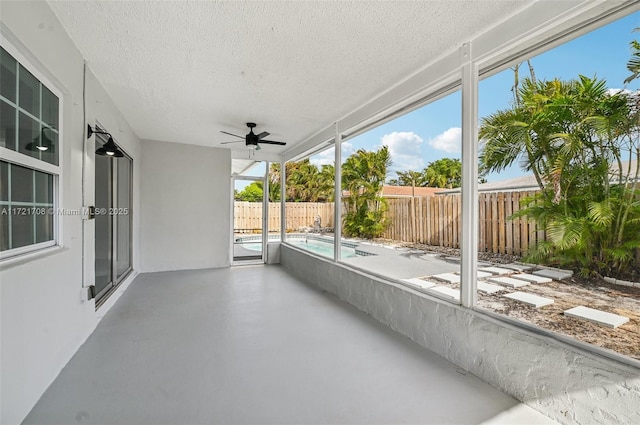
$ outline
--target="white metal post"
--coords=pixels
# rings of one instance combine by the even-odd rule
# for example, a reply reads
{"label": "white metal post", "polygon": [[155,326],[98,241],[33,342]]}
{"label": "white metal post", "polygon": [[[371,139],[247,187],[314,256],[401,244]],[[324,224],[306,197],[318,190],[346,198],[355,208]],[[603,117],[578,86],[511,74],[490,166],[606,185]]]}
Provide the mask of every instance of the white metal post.
{"label": "white metal post", "polygon": [[281,184],[280,193],[281,203],[280,226],[280,237],[281,243],[285,241],[286,235],[286,162],[281,160],[280,165],[280,186]]}
{"label": "white metal post", "polygon": [[268,249],[269,231],[268,227],[269,205],[270,205],[269,198],[269,177],[270,165],[269,161],[265,161],[266,168],[265,173],[263,177],[263,204],[262,225],[262,229],[263,251],[262,249],[263,262],[266,264],[268,261],[267,257],[268,255]]}
{"label": "white metal post", "polygon": [[479,217],[478,206],[478,71],[477,65],[473,60],[471,43],[464,43],[461,48],[462,72],[462,187],[461,191],[462,201],[461,267],[461,304],[466,307],[473,307],[477,302],[477,274],[478,252],[478,221]]}
{"label": "white metal post", "polygon": [[231,187],[230,194],[231,192],[230,213],[231,224],[230,229],[230,236],[229,258],[229,262],[232,266],[234,263],[234,241],[235,233],[234,235],[235,221],[235,189],[236,175],[235,173],[231,175],[230,183]]}
{"label": "white metal post", "polygon": [[334,141],[335,159],[334,205],[334,258],[336,262],[341,260],[341,200],[342,196],[341,187],[341,161],[342,155],[341,150],[342,136],[339,130],[338,123],[335,123],[335,137]]}

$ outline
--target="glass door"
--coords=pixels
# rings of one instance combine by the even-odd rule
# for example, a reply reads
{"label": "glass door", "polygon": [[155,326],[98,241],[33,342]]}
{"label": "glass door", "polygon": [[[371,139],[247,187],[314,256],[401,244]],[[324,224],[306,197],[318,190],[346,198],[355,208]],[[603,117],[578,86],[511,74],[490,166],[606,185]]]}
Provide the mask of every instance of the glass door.
{"label": "glass door", "polygon": [[263,178],[236,176],[233,180],[234,189],[233,214],[233,264],[251,262],[263,262],[264,258],[265,245],[263,236],[264,222],[263,193],[262,189],[263,185]]}
{"label": "glass door", "polygon": [[267,162],[255,161],[240,173],[233,175],[232,180],[233,189],[232,234],[232,252],[233,264],[265,263],[267,245],[266,240],[267,235],[266,228],[267,213],[265,188],[267,188],[266,176]]}
{"label": "glass door", "polygon": [[[132,159],[126,155],[120,158],[114,158],[106,156],[95,155],[95,205],[96,209],[95,226],[95,282],[96,306],[100,305],[112,291],[128,274],[132,268],[131,245],[131,195],[132,173]],[[107,141],[100,137],[96,137],[96,149],[101,147]]]}

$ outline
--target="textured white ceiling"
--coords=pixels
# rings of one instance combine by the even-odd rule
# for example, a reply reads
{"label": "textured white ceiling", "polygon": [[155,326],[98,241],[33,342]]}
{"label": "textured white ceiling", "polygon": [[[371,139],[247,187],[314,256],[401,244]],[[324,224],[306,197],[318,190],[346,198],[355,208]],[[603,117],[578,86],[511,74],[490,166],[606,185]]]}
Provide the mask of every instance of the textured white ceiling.
{"label": "textured white ceiling", "polygon": [[[270,131],[272,139],[287,141],[289,148],[350,112],[426,64],[529,5],[532,1],[475,1],[302,2],[269,2],[49,1],[50,5],[97,76],[140,138],[212,146],[235,139],[221,134],[219,130],[245,135],[247,121],[258,122],[258,131]],[[264,151],[283,152],[283,147],[265,146]],[[242,143],[224,146],[240,148]]]}

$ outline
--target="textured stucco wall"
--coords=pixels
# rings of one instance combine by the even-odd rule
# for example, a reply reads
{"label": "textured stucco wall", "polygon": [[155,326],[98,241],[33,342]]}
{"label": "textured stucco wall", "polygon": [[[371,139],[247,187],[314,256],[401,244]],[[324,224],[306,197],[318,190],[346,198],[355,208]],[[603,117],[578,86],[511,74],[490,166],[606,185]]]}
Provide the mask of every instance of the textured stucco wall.
{"label": "textured stucco wall", "polygon": [[127,117],[118,110],[94,73],[102,64],[88,64],[86,79],[83,75],[84,59],[46,2],[27,1],[13,2],[3,1],[0,5],[0,43],[33,72],[42,76],[47,85],[61,93],[61,127],[59,151],[62,171],[58,186],[60,209],[79,210],[84,206],[94,205],[94,160],[93,141],[85,138],[86,125],[99,123],[114,136],[116,143],[133,158],[132,251],[134,272],[97,312],[94,300],[86,301],[80,296],[82,288],[95,282],[94,266],[95,220],[83,220],[80,215],[60,215],[59,247],[43,250],[30,255],[2,261],[0,265],[0,424],[19,424],[76,351],[91,333],[101,317],[135,275],[138,261],[139,179],[140,141],[128,124]]}
{"label": "textured stucco wall", "polygon": [[142,155],[141,166],[141,186],[140,269],[144,272],[225,267],[230,265],[231,169],[231,155],[229,150],[167,142],[143,140],[141,144]]}
{"label": "textured stucco wall", "polygon": [[406,288],[358,272],[339,264],[317,258],[282,244],[280,255],[281,264],[305,281],[321,288],[369,314],[378,320],[452,362],[557,421],[567,424],[640,424],[640,370],[586,352],[550,338],[501,322],[482,313],[430,298]]}

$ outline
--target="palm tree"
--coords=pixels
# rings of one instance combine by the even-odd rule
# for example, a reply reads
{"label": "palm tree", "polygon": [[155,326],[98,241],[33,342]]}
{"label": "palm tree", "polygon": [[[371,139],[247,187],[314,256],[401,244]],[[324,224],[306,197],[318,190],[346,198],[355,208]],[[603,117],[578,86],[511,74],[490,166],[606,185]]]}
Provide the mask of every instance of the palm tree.
{"label": "palm tree", "polygon": [[335,198],[335,166],[332,164],[326,164],[321,167],[318,177],[318,188],[320,195],[324,200],[329,202],[333,202]]}
{"label": "palm tree", "polygon": [[622,170],[622,155],[640,155],[639,132],[637,113],[629,96],[623,93],[609,95],[605,81],[582,76],[574,80],[568,81],[555,80],[534,82],[528,79],[524,81],[519,93],[521,103],[509,109],[499,111],[483,119],[479,133],[482,140],[480,163],[482,171],[501,171],[519,159],[522,169],[533,173],[541,190],[519,214],[535,218],[548,235],[548,241],[539,245],[534,253],[535,258],[580,265],[584,273],[619,269],[628,263],[633,247],[640,245],[640,206],[637,202],[635,185],[628,185],[621,170],[613,184],[610,172],[613,163]]}
{"label": "palm tree", "polygon": [[271,163],[268,177],[269,183],[269,202],[276,202],[280,201],[281,185],[280,163]]}
{"label": "palm tree", "polygon": [[462,176],[462,165],[460,159],[443,158],[428,164],[423,173],[424,175],[424,180],[429,187],[450,188],[456,188],[461,186]]}
{"label": "palm tree", "polygon": [[396,173],[398,177],[396,181],[398,186],[406,186],[419,187],[424,185],[424,176],[423,172],[408,170],[410,171],[397,171]]}
{"label": "palm tree", "polygon": [[[627,68],[632,74],[624,80],[624,83],[627,84],[636,79],[640,76],[640,43],[636,40],[630,41],[630,46],[632,50],[632,55],[627,64]],[[637,27],[635,30],[636,31],[640,30]]]}
{"label": "palm tree", "polygon": [[425,176],[423,172],[411,171],[412,170],[404,172],[397,171],[398,179],[401,186],[411,186],[412,190],[412,196],[410,200],[410,218],[414,247],[417,242],[417,233],[416,235],[417,220],[415,208],[415,186],[423,186],[425,182]]}
{"label": "palm tree", "polygon": [[357,236],[370,238],[381,235],[386,226],[386,221],[384,215],[386,208],[386,202],[380,195],[386,178],[388,166],[392,165],[388,147],[384,146],[376,151],[368,151],[361,149],[349,157],[342,166],[342,189],[350,192],[345,198],[345,210],[344,231],[349,236]]}

